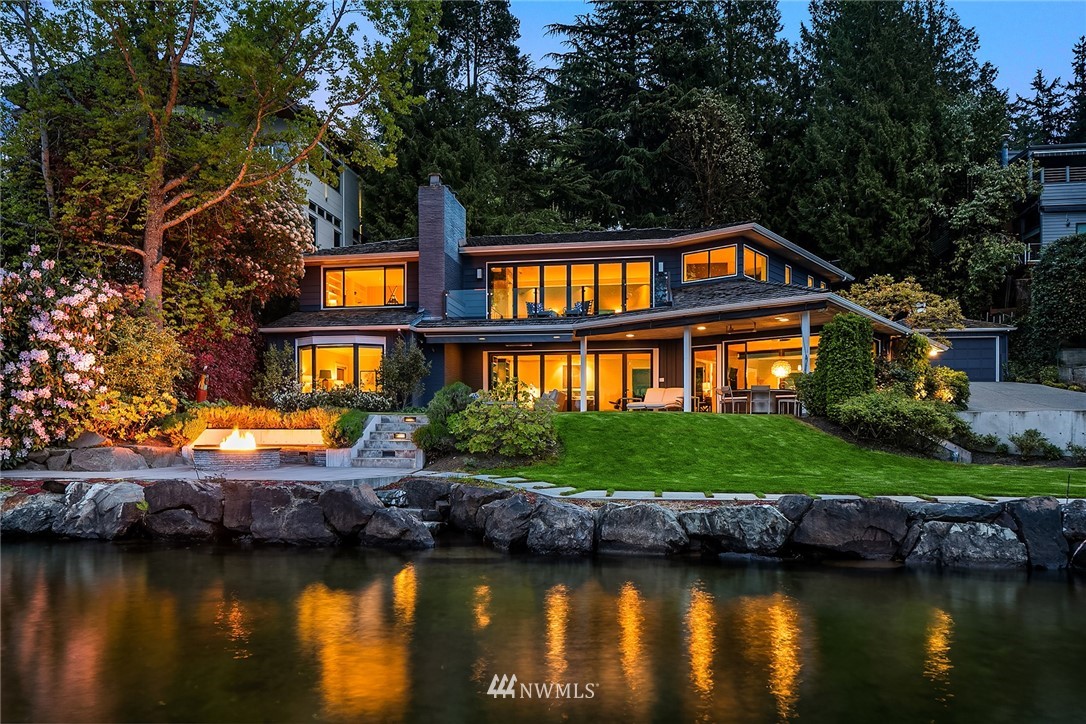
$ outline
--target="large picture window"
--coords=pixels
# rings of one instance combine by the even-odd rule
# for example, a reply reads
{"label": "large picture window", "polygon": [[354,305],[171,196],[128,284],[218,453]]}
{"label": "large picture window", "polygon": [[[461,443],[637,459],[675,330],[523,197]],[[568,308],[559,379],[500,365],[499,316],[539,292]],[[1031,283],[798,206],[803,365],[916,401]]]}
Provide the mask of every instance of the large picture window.
{"label": "large picture window", "polygon": [[766,281],[768,278],[768,258],[766,254],[757,251],[748,246],[744,250],[744,275],[752,279],[759,281]]}
{"label": "large picture window", "polygon": [[489,318],[494,319],[520,319],[532,317],[556,317],[610,314],[652,307],[653,294],[652,261],[643,260],[598,261],[496,265],[488,267],[489,290]]}
{"label": "large picture window", "polygon": [[734,245],[683,254],[683,282],[711,279],[737,275],[736,253],[738,248]]}
{"label": "large picture window", "polygon": [[[516,378],[521,387],[535,397],[553,390],[561,392],[559,409],[563,411],[580,410],[581,388],[580,352],[549,352],[545,353],[495,353],[490,355],[490,385]],[[647,389],[652,386],[652,351],[632,351],[594,352],[588,354],[586,375],[587,387],[586,405],[589,410],[624,410],[629,397],[643,397]]]}
{"label": "large picture window", "polygon": [[378,307],[387,306],[396,307],[405,305],[405,266],[383,266],[325,270],[324,279],[324,307]]}
{"label": "large picture window", "polygon": [[299,382],[303,392],[311,392],[318,389],[328,391],[350,386],[369,391],[377,391],[377,373],[382,355],[382,348],[355,344],[331,344],[327,345],[306,345],[298,348],[298,360]]}
{"label": "large picture window", "polygon": [[[748,389],[754,385],[767,385],[775,389],[794,388],[796,376],[802,372],[802,340],[798,337],[730,343],[726,344],[726,383],[735,389]],[[810,360],[812,371],[816,365],[820,335],[812,335],[810,342]]]}

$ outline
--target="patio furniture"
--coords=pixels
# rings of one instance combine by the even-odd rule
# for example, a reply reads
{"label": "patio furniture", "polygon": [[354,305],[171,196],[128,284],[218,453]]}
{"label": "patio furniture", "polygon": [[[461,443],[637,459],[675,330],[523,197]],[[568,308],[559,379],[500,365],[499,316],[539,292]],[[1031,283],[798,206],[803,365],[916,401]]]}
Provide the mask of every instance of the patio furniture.
{"label": "patio furniture", "polygon": [[654,411],[667,410],[682,410],[683,404],[683,388],[649,388],[646,392],[643,400],[639,402],[632,402],[627,405],[627,410],[650,410]]}
{"label": "patio furniture", "polygon": [[553,403],[555,410],[564,411],[566,404],[566,394],[558,389],[553,389],[543,394],[539,397],[539,402],[548,402]]}
{"label": "patio furniture", "polygon": [[751,385],[751,391],[750,412],[753,414],[769,414],[771,411],[771,388],[767,385]]}
{"label": "patio furniture", "polygon": [[583,317],[589,315],[591,312],[593,302],[590,299],[585,301],[577,302],[565,310],[564,315],[568,317]]}
{"label": "patio furniture", "polygon": [[777,410],[778,414],[789,414],[799,417],[799,405],[798,398],[793,395],[782,395],[777,398]]}
{"label": "patio furniture", "polygon": [[629,396],[625,397],[621,397],[616,400],[609,400],[608,402],[612,405],[615,410],[623,411],[628,409],[628,405],[632,403],[643,402],[644,398],[639,396]]}
{"label": "patio furniture", "polygon": [[542,302],[526,302],[527,314],[528,318],[553,318],[557,317],[556,311],[546,309]]}
{"label": "patio furniture", "polygon": [[735,394],[732,387],[729,385],[717,389],[719,408],[720,412],[737,412],[736,406],[740,405],[747,407],[749,403],[748,399],[744,396]]}

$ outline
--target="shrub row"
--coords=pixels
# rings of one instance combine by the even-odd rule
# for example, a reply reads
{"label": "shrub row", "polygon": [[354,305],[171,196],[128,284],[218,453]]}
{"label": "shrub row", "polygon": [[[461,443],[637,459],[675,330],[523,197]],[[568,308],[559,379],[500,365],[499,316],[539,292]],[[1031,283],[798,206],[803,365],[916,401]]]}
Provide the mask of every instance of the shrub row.
{"label": "shrub row", "polygon": [[248,406],[214,405],[197,405],[184,412],[170,415],[163,419],[159,426],[161,433],[175,445],[188,445],[206,429],[228,429],[232,428],[251,429],[321,429],[326,446],[334,448],[350,447],[357,441],[366,425],[368,413],[361,410],[348,410],[340,408],[313,408],[291,412],[282,412],[274,409]]}

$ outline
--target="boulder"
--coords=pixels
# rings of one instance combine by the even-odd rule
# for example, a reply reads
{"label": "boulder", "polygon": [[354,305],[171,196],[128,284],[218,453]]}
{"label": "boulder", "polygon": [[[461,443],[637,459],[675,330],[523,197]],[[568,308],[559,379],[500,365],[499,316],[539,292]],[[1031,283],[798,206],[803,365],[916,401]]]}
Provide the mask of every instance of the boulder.
{"label": "boulder", "polygon": [[592,552],[594,544],[594,516],[586,509],[573,504],[555,501],[549,498],[541,498],[532,516],[526,541],[529,551],[537,554],[586,555]]}
{"label": "boulder", "polygon": [[5,500],[0,513],[0,533],[5,537],[27,537],[48,534],[57,518],[64,510],[64,495],[44,492],[34,495],[27,495],[23,493],[17,493]]}
{"label": "boulder", "polygon": [[958,502],[954,503],[923,502],[904,504],[911,516],[923,520],[934,520],[954,522],[993,522],[1003,511],[1003,506],[999,504]]}
{"label": "boulder", "polygon": [[337,539],[325,520],[323,512],[318,502],[319,489],[302,484],[289,484],[270,486],[257,486],[252,489],[251,506],[252,521],[249,529],[255,541],[301,545],[326,545],[335,543]]}
{"label": "boulder", "polygon": [[1063,534],[1069,543],[1077,543],[1086,540],[1086,499],[1078,499],[1063,506],[1063,517],[1062,522]]}
{"label": "boulder", "polygon": [[70,461],[71,450],[53,450],[45,463],[48,470],[57,471],[61,471],[66,469]]}
{"label": "boulder", "polygon": [[79,482],[69,485],[64,495],[64,512],[55,519],[52,530],[57,535],[77,538],[111,540],[123,537],[136,530],[138,521],[144,516],[138,506],[145,501],[143,487],[134,483],[103,483],[91,484]]}
{"label": "boulder", "polygon": [[663,555],[675,553],[683,549],[688,544],[688,536],[679,522],[675,513],[656,504],[639,504],[624,506],[611,503],[598,510],[597,547],[601,553],[629,553]]}
{"label": "boulder", "polygon": [[1008,502],[1007,509],[1018,524],[1020,534],[1025,543],[1029,558],[1030,565],[1036,568],[1056,569],[1068,567],[1068,550],[1067,541],[1063,533],[1059,502],[1054,497],[1036,497]]}
{"label": "boulder", "polygon": [[507,551],[525,547],[532,514],[537,506],[524,495],[516,494],[507,498],[490,502],[483,506],[485,520],[484,539],[500,550]]}
{"label": "boulder", "polygon": [[386,507],[409,507],[407,492],[399,488],[387,488],[374,491],[379,499]]}
{"label": "boulder", "polygon": [[798,523],[792,539],[795,544],[808,547],[827,554],[872,559],[890,559],[895,555],[907,532],[907,512],[901,504],[887,499],[853,499],[815,500],[808,511]]}
{"label": "boulder", "polygon": [[83,431],[74,440],[69,443],[70,447],[74,449],[82,449],[100,447],[109,445],[109,440],[94,432],[90,431]]}
{"label": "boulder", "polygon": [[488,503],[509,497],[513,493],[507,489],[487,488],[466,485],[456,485],[451,492],[449,499],[450,504],[449,521],[451,525],[465,532],[482,532],[485,527],[486,512],[480,515],[480,509]]}
{"label": "boulder", "polygon": [[147,464],[141,456],[127,448],[109,447],[97,447],[93,448],[72,450],[69,468],[74,471],[98,471],[102,472],[140,470],[148,468]]}
{"label": "boulder", "polygon": [[41,487],[45,492],[58,493],[62,494],[65,493],[70,481],[66,481],[53,479],[49,479],[42,482]]}
{"label": "boulder", "polygon": [[447,481],[430,477],[410,477],[400,481],[399,485],[407,497],[407,507],[423,509],[424,510],[435,509],[438,501],[449,500],[451,492],[455,484]]}
{"label": "boulder", "polygon": [[47,469],[45,465],[29,460],[18,467],[22,470],[35,471],[42,471]]}
{"label": "boulder", "polygon": [[33,462],[39,464],[44,464],[48,459],[50,455],[50,451],[47,448],[42,450],[38,450],[28,453],[26,457],[29,462]]}
{"label": "boulder", "polygon": [[951,567],[1017,568],[1026,566],[1028,562],[1026,547],[1010,529],[990,523],[971,522],[929,521],[919,525],[919,536],[915,546],[905,559],[906,565],[937,565]]}
{"label": "boulder", "polygon": [[205,541],[213,539],[219,528],[214,524],[201,519],[192,510],[180,508],[172,508],[148,515],[144,518],[144,525],[153,538],[166,540],[193,541]]}
{"label": "boulder", "polygon": [[179,462],[178,452],[176,448],[165,446],[155,446],[142,445],[138,446],[131,446],[130,449],[141,456],[149,468],[155,469],[169,467]]}
{"label": "boulder", "polygon": [[419,519],[399,508],[384,508],[375,511],[362,532],[361,541],[363,545],[399,549],[425,549],[434,547],[435,543],[429,527]]}
{"label": "boulder", "polygon": [[781,496],[778,500],[776,505],[779,512],[792,522],[798,521],[808,510],[811,506],[814,500],[811,496],[798,494],[789,494]]}
{"label": "boulder", "polygon": [[148,513],[155,514],[166,510],[184,508],[193,511],[199,519],[211,523],[220,523],[223,518],[223,506],[224,498],[222,486],[199,481],[181,480],[162,480],[154,483],[145,489],[145,495],[148,505]]}
{"label": "boulder", "polygon": [[225,528],[234,531],[248,533],[252,522],[252,510],[251,505],[253,489],[259,485],[256,483],[243,481],[223,480],[220,484],[223,495],[223,512],[222,523]]}
{"label": "boulder", "polygon": [[689,537],[699,541],[704,547],[715,552],[750,553],[766,556],[775,554],[786,544],[794,526],[793,522],[776,507],[769,505],[730,505],[684,511],[678,514],[678,520]]}
{"label": "boulder", "polygon": [[329,487],[319,494],[318,502],[326,519],[333,529],[342,536],[351,537],[357,536],[362,529],[366,527],[375,511],[385,508],[370,486],[341,484]]}

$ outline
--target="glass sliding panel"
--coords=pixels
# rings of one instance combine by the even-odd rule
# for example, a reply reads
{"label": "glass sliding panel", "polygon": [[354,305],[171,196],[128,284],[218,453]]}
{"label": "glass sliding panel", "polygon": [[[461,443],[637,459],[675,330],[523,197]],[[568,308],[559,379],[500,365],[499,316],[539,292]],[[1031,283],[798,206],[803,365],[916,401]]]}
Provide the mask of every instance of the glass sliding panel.
{"label": "glass sliding panel", "polygon": [[627,355],[627,366],[626,395],[643,398],[646,391],[652,386],[652,353],[632,353]]}
{"label": "glass sliding panel", "polygon": [[385,270],[385,300],[384,304],[388,306],[400,306],[405,304],[405,297],[406,293],[403,267],[387,267]]}
{"label": "glass sliding panel", "polygon": [[709,251],[709,278],[715,278],[735,275],[737,270],[736,261],[736,246],[722,247],[724,248],[713,249]]}
{"label": "glass sliding panel", "polygon": [[313,378],[313,361],[312,357],[313,351],[313,346],[303,346],[298,348],[298,358],[299,382],[301,386],[302,392],[312,392],[314,383]]}
{"label": "glass sliding panel", "polygon": [[553,390],[557,390],[561,393],[558,398],[558,411],[567,411],[570,397],[568,373],[569,368],[566,354],[549,354],[544,356],[543,375],[543,390],[548,393]]}
{"label": "glass sliding panel", "polygon": [[554,312],[558,315],[563,314],[568,305],[567,298],[568,285],[567,266],[563,265],[548,265],[544,267],[544,289],[543,298],[544,308]]}
{"label": "glass sliding panel", "polygon": [[651,262],[631,262],[626,264],[626,311],[650,308],[652,301],[652,277]]}
{"label": "glass sliding panel", "polygon": [[767,281],[767,256],[749,247],[745,247],[744,256],[744,274],[749,277],[758,281]]}
{"label": "glass sliding panel", "polygon": [[518,318],[524,318],[528,316],[528,303],[542,302],[540,291],[540,271],[538,266],[521,266],[516,268],[516,306],[513,315]]}
{"label": "glass sliding panel", "polygon": [[599,303],[598,314],[617,313],[623,311],[623,300],[622,279],[623,263],[607,263],[598,265],[599,285],[599,291],[598,295]]}
{"label": "glass sliding panel", "polygon": [[620,398],[624,397],[625,378],[622,353],[600,353],[598,357],[597,365],[598,375],[598,398],[600,402],[598,409],[603,410],[618,410],[621,403]]}
{"label": "glass sliding panel", "polygon": [[324,305],[327,307],[339,307],[343,306],[343,270],[330,270],[325,273],[325,294]]}
{"label": "glass sliding panel", "polygon": [[714,397],[713,392],[717,385],[716,367],[717,363],[717,353],[715,348],[703,349],[694,349],[693,392],[695,399],[700,400],[700,410],[712,410]]}
{"label": "glass sliding panel", "polygon": [[[579,353],[570,355],[571,388],[573,393],[569,409],[576,411],[580,410],[580,401],[581,397],[580,380],[581,370]],[[587,410],[596,410],[596,398],[595,389],[596,385],[595,364],[596,355],[590,354],[587,358]]]}
{"label": "glass sliding panel", "polygon": [[509,355],[490,354],[490,386],[494,387],[513,378],[513,357]]}
{"label": "glass sliding panel", "polygon": [[709,251],[698,252],[688,253],[683,255],[683,281],[697,281],[709,278]]}
{"label": "glass sliding panel", "polygon": [[489,319],[507,319],[513,317],[513,269],[509,267],[490,267],[489,271],[490,287],[490,302]]}
{"label": "glass sliding panel", "polygon": [[383,350],[379,347],[360,347],[358,349],[358,379],[357,384],[360,390],[377,391],[377,372],[380,366]]}
{"label": "glass sliding panel", "polygon": [[345,306],[355,307],[374,306],[384,306],[386,297],[384,296],[385,288],[384,276],[385,272],[384,267],[378,268],[350,269],[345,271]]}
{"label": "glass sliding panel", "polygon": [[596,307],[595,282],[595,274],[596,266],[592,264],[575,264],[571,266],[570,281],[570,288],[571,304],[581,301],[592,302],[591,312],[595,314],[599,311]]}
{"label": "glass sliding panel", "polygon": [[326,390],[338,389],[354,384],[355,376],[354,346],[317,346],[316,351],[316,384],[319,389]]}
{"label": "glass sliding panel", "polygon": [[542,356],[535,354],[516,355],[516,376],[521,390],[526,390],[535,398],[540,397],[541,393]]}

